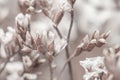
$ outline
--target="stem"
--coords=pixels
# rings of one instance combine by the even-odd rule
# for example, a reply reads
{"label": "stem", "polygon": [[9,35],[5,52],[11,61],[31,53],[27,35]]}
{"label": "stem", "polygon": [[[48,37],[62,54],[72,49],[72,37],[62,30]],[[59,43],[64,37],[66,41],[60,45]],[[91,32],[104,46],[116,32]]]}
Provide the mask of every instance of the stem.
{"label": "stem", "polygon": [[50,71],[50,80],[53,80],[53,72],[51,64],[51,61],[49,61],[49,65]]}
{"label": "stem", "polygon": [[[66,46],[65,50],[66,52],[66,56],[68,60],[69,58],[69,48],[68,44],[69,45],[69,41],[70,37],[73,24],[74,11],[72,9],[71,14],[71,18],[70,27],[68,33],[67,38],[68,45]],[[68,62],[70,76],[70,79],[73,80],[72,66],[71,62],[69,61],[67,61],[67,62],[64,66],[61,72],[63,72],[63,71],[67,64]],[[58,34],[61,39],[62,37],[62,36],[59,30],[55,25],[54,28]],[[61,73],[60,72],[60,74],[61,74]]]}
{"label": "stem", "polygon": [[[69,43],[71,32],[73,24],[74,11],[72,9],[71,14],[71,20],[70,27],[68,32],[67,39],[68,44],[65,49],[66,51],[66,55],[68,60],[69,58]],[[68,61],[68,65],[70,69],[69,71],[70,71],[71,80],[73,80],[73,76],[71,75],[73,75],[72,70],[72,65],[70,61]],[[64,68],[64,67],[63,66],[63,68]]]}
{"label": "stem", "polygon": [[70,27],[68,32],[67,41],[69,42],[70,37],[73,24],[74,11],[72,9],[71,14],[71,18]]}
{"label": "stem", "polygon": [[[65,68],[70,61],[71,60],[75,57],[75,53],[73,53],[67,60],[64,65],[59,75],[58,76],[58,80],[59,80],[60,77]],[[71,79],[73,80],[73,76]]]}
{"label": "stem", "polygon": [[53,26],[60,38],[62,38],[62,35],[57,27],[58,26]]}
{"label": "stem", "polygon": [[7,59],[3,67],[0,71],[0,74],[3,72],[6,66],[9,61],[9,59]]}
{"label": "stem", "polygon": [[[72,67],[71,66],[72,64],[70,63],[70,61],[68,61],[68,67],[69,67],[70,79],[73,80],[73,76],[72,76]],[[53,26],[56,31],[61,39],[62,38],[62,36],[59,30],[56,26]],[[66,57],[67,57],[67,59],[69,59],[69,51],[68,51],[68,48],[67,48],[68,46],[66,46],[65,51],[66,52]],[[71,23],[71,26],[73,24],[73,20],[71,20],[72,23]],[[63,72],[63,70],[65,70],[63,69],[60,74]],[[71,32],[71,29],[70,30],[69,33]],[[67,64],[67,62],[66,65],[64,67],[65,68]],[[70,34],[69,34],[69,37],[70,37]],[[72,27],[71,27],[72,28]]]}

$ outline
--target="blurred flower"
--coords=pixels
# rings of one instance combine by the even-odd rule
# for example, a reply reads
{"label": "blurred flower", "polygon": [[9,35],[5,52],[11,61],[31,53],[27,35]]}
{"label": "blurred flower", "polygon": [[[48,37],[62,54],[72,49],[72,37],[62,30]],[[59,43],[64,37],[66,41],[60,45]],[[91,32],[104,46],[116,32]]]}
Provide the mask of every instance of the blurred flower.
{"label": "blurred flower", "polygon": [[[86,58],[86,60],[84,61],[80,61],[80,64],[85,70],[84,80],[91,80],[92,78],[100,78],[103,74],[107,74],[107,71],[104,64],[104,57],[95,57],[91,58]],[[96,79],[92,79],[94,80]]]}

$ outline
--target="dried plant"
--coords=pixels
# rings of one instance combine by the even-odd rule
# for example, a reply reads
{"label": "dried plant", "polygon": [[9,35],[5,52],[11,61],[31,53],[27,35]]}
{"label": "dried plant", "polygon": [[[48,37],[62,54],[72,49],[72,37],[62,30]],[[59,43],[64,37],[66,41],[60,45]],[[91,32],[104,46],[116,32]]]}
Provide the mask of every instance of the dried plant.
{"label": "dried plant", "polygon": [[[95,47],[102,48],[102,46],[106,44],[111,31],[105,32],[101,34],[100,34],[99,30],[94,31],[91,35],[86,35],[83,39],[79,40],[80,42],[76,47],[73,52],[73,53],[69,50],[71,46],[70,45],[70,39],[72,31],[75,16],[74,7],[76,0],[65,0],[67,1],[60,4],[59,3],[57,8],[54,8],[55,5],[53,3],[54,0],[18,0],[18,2],[19,8],[21,12],[15,17],[15,28],[8,26],[6,33],[1,27],[0,30],[0,76],[5,73],[6,73],[5,78],[5,80],[39,80],[39,76],[43,74],[40,70],[36,71],[35,68],[40,68],[43,64],[47,64],[49,68],[49,72],[50,78],[49,80],[60,80],[61,75],[66,67],[68,65],[70,77],[70,80],[74,80],[73,76],[71,60],[76,57],[80,55],[84,52],[92,52]],[[84,80],[119,80],[120,68],[119,60],[120,52],[120,46],[115,46],[115,47],[107,49],[104,50],[104,56],[100,57],[100,56],[96,57],[88,58],[87,57],[85,61],[80,61],[80,65],[85,69],[85,74],[83,77]],[[52,25],[52,29],[44,31],[40,33],[35,33],[35,36],[32,32],[32,26],[31,28],[32,20],[33,16],[41,14],[41,13],[51,21]],[[63,37],[63,33],[59,30],[59,26],[66,12],[70,14],[70,25],[66,37]],[[58,74],[55,74],[55,70],[57,69],[57,64],[59,64],[60,63],[55,63],[55,59],[64,52],[61,51],[65,51],[65,56],[67,60],[65,62],[62,68]],[[66,5],[70,6],[66,8]]]}

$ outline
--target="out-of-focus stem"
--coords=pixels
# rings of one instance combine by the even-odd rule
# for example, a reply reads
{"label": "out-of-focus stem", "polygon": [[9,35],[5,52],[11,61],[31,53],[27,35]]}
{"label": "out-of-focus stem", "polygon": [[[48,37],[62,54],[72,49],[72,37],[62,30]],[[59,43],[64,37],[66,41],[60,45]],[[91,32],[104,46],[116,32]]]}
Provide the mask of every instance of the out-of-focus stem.
{"label": "out-of-focus stem", "polygon": [[62,38],[62,35],[57,27],[58,26],[53,26],[60,38]]}
{"label": "out-of-focus stem", "polygon": [[[71,18],[70,27],[68,32],[67,39],[68,44],[65,49],[66,49],[66,54],[68,60],[70,56],[69,55],[69,43],[71,32],[73,24],[74,11],[72,9],[71,14]],[[73,76],[71,75],[73,75],[72,70],[72,65],[70,61],[68,61],[68,63],[70,70],[69,69],[70,72],[71,80],[73,80]]]}
{"label": "out-of-focus stem", "polygon": [[[72,71],[71,62],[68,62],[69,71],[70,75],[70,79],[73,80]],[[59,30],[56,26],[53,26],[56,31],[58,34],[61,39],[62,37],[62,36]],[[67,60],[69,57],[69,51],[67,47],[68,47],[68,45],[65,49],[66,53]],[[72,21],[72,20],[71,19],[71,21]],[[72,23],[73,25],[73,22]],[[70,31],[71,33],[71,30]],[[70,36],[70,35],[69,34],[69,36]],[[66,65],[67,65],[67,64],[66,63]],[[63,72],[63,71],[62,70],[62,72]]]}
{"label": "out-of-focus stem", "polygon": [[[66,56],[68,60],[70,56],[69,55],[69,42],[72,28],[73,24],[74,11],[72,9],[71,14],[71,18],[70,27],[68,32],[67,39],[68,44],[65,49],[66,53]],[[72,66],[70,61],[68,61],[69,72],[70,74],[70,79],[73,80],[73,79]],[[56,31],[58,34],[61,39],[62,37],[62,36],[59,30],[56,26],[53,26]],[[66,64],[64,67],[65,69]],[[63,70],[64,70],[64,69],[63,68]]]}
{"label": "out-of-focus stem", "polygon": [[53,69],[52,71],[51,61],[49,61],[49,65],[50,73],[50,80],[53,80]]}

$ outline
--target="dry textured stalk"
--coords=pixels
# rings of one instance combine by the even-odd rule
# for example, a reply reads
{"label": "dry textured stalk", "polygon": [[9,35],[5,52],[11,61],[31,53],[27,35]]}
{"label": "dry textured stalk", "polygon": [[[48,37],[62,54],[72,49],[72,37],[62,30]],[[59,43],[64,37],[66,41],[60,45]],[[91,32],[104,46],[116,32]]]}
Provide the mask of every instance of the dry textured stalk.
{"label": "dry textured stalk", "polygon": [[[80,44],[80,46],[79,44],[74,52],[68,59],[65,63],[59,75],[58,76],[58,80],[64,70],[68,62],[76,56],[79,56],[82,52],[86,51],[90,52],[89,51],[93,50],[93,49],[95,46],[100,47],[102,47],[106,42],[106,40],[110,33],[110,31],[107,32],[102,34],[101,36],[99,33],[99,31],[95,31],[92,35],[92,36],[90,40],[88,35],[87,35],[84,37]],[[100,39],[103,39],[105,41],[100,41]],[[99,42],[99,46],[98,44]],[[109,34],[108,35],[108,33],[109,33]],[[103,36],[103,34],[104,34],[104,35]]]}
{"label": "dry textured stalk", "polygon": [[[53,26],[54,28],[58,34],[61,39],[62,37],[62,35],[57,27],[57,26],[60,22],[64,14],[64,12],[65,11],[61,10],[57,13],[56,14],[53,18],[51,17],[49,11],[46,11],[49,9],[47,8],[51,8],[51,6],[49,6],[48,2],[45,0],[46,1],[40,0],[41,1],[41,5],[44,5],[42,6],[47,7],[44,9],[43,8],[43,13],[50,18],[51,18],[51,20],[56,24]],[[67,42],[69,43],[70,36],[73,24],[73,20],[74,14],[73,8],[75,1],[73,0],[69,0],[67,1],[71,4],[72,8],[71,13],[70,11],[71,17],[71,21],[70,26],[67,37]],[[73,80],[73,76],[72,71],[71,64],[69,61],[68,63],[70,74],[71,80]],[[66,52],[67,60],[69,57],[69,50],[67,45],[66,47]],[[46,10],[46,8],[48,9]]]}
{"label": "dry textured stalk", "polygon": [[[74,13],[74,8],[73,10],[74,6],[75,0],[69,0],[67,1],[71,4],[72,10],[70,11],[71,17],[70,27],[68,32],[67,39],[68,44],[65,49],[66,49],[66,55],[68,60],[69,58],[69,43],[71,32],[73,25]],[[71,62],[68,62],[68,67],[69,65],[71,75],[70,76],[71,76],[71,80],[73,80],[73,76],[72,75],[73,75]]]}

